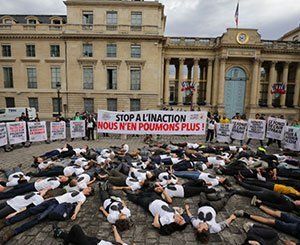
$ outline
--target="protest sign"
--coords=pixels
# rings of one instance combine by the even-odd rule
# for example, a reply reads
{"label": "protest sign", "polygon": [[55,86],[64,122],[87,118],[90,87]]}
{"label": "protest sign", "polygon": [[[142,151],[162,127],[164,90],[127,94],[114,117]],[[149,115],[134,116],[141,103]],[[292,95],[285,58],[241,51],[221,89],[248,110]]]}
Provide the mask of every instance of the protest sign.
{"label": "protest sign", "polygon": [[247,136],[248,138],[255,139],[264,140],[265,136],[266,122],[265,120],[253,119],[249,119],[248,121],[248,125]]}
{"label": "protest sign", "polygon": [[52,140],[56,140],[65,139],[66,137],[66,125],[64,121],[60,121],[62,122],[51,122],[50,127],[50,139]]}
{"label": "protest sign", "polygon": [[0,146],[3,146],[8,144],[7,134],[6,125],[5,123],[0,123]]}
{"label": "protest sign", "polygon": [[231,138],[237,140],[244,140],[246,133],[248,123],[247,121],[237,120],[232,120],[232,125],[233,125],[231,133]]}
{"label": "protest sign", "polygon": [[231,141],[230,137],[232,128],[233,125],[228,123],[225,124],[221,123],[217,123],[216,126],[216,137],[217,141],[222,143],[227,142],[229,143]]}
{"label": "protest sign", "polygon": [[7,128],[8,137],[10,145],[11,144],[15,144],[22,143],[27,141],[26,130],[26,123],[23,121],[19,122],[10,122],[6,124]]}
{"label": "protest sign", "polygon": [[284,127],[286,126],[287,122],[286,120],[278,118],[269,117],[267,123],[267,128],[266,137],[269,138],[277,140],[282,140],[284,136]]}
{"label": "protest sign", "polygon": [[122,134],[144,134],[175,135],[205,135],[207,112],[201,111],[182,112],[174,111],[157,111],[153,110],[133,112],[115,112],[98,110],[98,117],[97,128],[98,132]]}
{"label": "protest sign", "polygon": [[70,132],[71,138],[81,138],[86,136],[85,127],[85,121],[83,120],[79,120],[81,121],[70,121]]}
{"label": "protest sign", "polygon": [[290,127],[286,126],[284,130],[284,134],[283,141],[284,148],[289,149],[295,151],[300,151],[300,128],[294,127]]}
{"label": "protest sign", "polygon": [[28,122],[28,125],[29,141],[32,142],[46,141],[47,139],[47,135],[46,122],[44,121],[40,122]]}

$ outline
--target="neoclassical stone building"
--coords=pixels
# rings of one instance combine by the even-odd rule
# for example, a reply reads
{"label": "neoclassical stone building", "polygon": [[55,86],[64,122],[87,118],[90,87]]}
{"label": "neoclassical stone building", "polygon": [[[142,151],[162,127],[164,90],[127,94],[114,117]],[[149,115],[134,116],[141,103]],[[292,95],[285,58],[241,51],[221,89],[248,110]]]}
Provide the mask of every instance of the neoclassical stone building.
{"label": "neoclassical stone building", "polygon": [[[252,116],[258,112],[266,114],[284,114],[289,118],[298,118],[300,114],[300,54],[299,27],[288,33],[279,40],[263,40],[256,29],[228,29],[222,36],[213,38],[169,37],[164,35],[166,20],[163,5],[157,1],[69,0],[65,1],[67,16],[32,15],[0,15],[0,40],[1,46],[0,67],[0,107],[37,107],[41,118],[49,118],[58,113],[59,107],[63,115],[71,116],[77,111],[97,111],[97,109],[122,110],[159,109],[163,107],[181,108],[187,111],[191,106],[205,110],[216,110],[230,117],[237,112]],[[285,84],[286,94],[271,94],[273,84]],[[193,95],[181,88],[192,85],[194,89]],[[58,98],[58,89],[61,99]]]}

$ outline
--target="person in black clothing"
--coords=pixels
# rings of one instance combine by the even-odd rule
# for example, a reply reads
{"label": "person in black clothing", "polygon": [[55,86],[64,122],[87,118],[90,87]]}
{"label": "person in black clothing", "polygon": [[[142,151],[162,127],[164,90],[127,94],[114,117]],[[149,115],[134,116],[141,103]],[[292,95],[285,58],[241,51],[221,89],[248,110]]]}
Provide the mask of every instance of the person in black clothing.
{"label": "person in black clothing", "polygon": [[126,245],[126,243],[122,241],[122,239],[115,226],[112,226],[112,228],[114,236],[116,242],[109,242],[102,240],[101,240],[96,237],[91,237],[86,235],[82,229],[81,226],[76,224],[77,225],[73,225],[69,232],[65,232],[61,229],[55,225],[53,226],[54,236],[56,238],[64,239],[63,240],[65,245],[69,244],[69,243],[77,245],[87,245],[108,244],[112,244]]}

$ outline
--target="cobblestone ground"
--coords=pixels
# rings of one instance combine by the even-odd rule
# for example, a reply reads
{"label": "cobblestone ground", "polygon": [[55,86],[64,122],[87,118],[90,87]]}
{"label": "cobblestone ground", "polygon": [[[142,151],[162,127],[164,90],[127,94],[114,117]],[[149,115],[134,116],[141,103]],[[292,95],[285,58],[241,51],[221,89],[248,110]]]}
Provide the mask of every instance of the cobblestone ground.
{"label": "cobblestone ground", "polygon": [[[174,244],[178,245],[185,244],[198,244],[195,240],[193,230],[189,225],[183,232],[179,232],[167,237],[161,236],[151,227],[152,217],[137,206],[128,201],[127,203],[132,213],[132,220],[134,224],[130,230],[122,234],[123,240],[129,244]],[[99,206],[99,201],[97,191],[94,197],[88,198],[75,221],[60,222],[59,226],[68,229],[74,224],[80,224],[87,233],[91,236],[96,236],[103,239],[113,240],[110,226],[103,216],[98,210]],[[61,146],[64,142],[54,142],[50,144],[40,143],[35,143],[29,148],[24,148],[20,147],[11,152],[6,153],[0,149],[0,159],[1,169],[10,168],[22,163],[24,172],[31,171],[32,155],[38,155]],[[39,245],[40,244],[48,245],[55,244],[62,244],[61,240],[54,240],[52,230],[52,222],[45,222],[12,239],[8,244],[20,245],[31,244]],[[248,220],[238,218],[231,226],[220,233],[211,236],[209,244],[241,244],[246,237],[243,228],[243,224]],[[217,220],[221,221],[227,218],[234,210],[243,209],[251,213],[255,213],[266,216],[256,208],[250,207],[250,199],[243,197],[233,196],[223,210],[217,214]],[[121,139],[109,137],[90,142],[79,140],[73,141],[71,144],[75,146],[81,146],[87,143],[92,147],[108,147],[114,145],[120,145],[125,142]],[[198,200],[198,197],[186,199],[175,199],[173,206],[179,206],[183,207],[184,201],[190,204],[192,213],[196,213]],[[199,138],[193,137],[171,137],[163,137],[159,140],[167,142],[171,140],[177,142],[182,142],[186,141],[193,142],[199,142]],[[131,150],[143,146],[142,137],[129,137],[126,141],[130,146]],[[282,240],[287,238],[285,234],[280,234]],[[276,150],[270,149],[271,152]]]}

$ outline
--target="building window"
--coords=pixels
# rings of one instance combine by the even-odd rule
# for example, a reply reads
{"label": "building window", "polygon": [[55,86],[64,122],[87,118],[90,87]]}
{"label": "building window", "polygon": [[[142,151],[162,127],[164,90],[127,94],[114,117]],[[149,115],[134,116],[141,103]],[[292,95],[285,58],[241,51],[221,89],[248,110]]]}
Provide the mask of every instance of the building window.
{"label": "building window", "polygon": [[37,77],[36,68],[27,68],[27,72],[28,84],[28,88],[37,88]]}
{"label": "building window", "polygon": [[83,56],[86,57],[93,57],[93,45],[91,44],[83,44]]}
{"label": "building window", "polygon": [[28,25],[36,25],[37,24],[37,20],[35,19],[28,19],[27,22]]}
{"label": "building window", "polygon": [[13,24],[13,20],[9,18],[3,19],[3,22],[1,23],[8,25],[9,25]]}
{"label": "building window", "polygon": [[134,58],[140,58],[141,56],[141,45],[137,44],[132,44],[131,47],[131,57]]}
{"label": "building window", "polygon": [[94,99],[88,98],[84,98],[84,111],[85,111],[89,113],[94,113]]}
{"label": "building window", "polygon": [[107,44],[107,57],[117,57],[117,45],[115,44]]}
{"label": "building window", "polygon": [[107,99],[107,110],[110,111],[117,111],[117,99]]}
{"label": "building window", "polygon": [[5,57],[11,57],[11,45],[2,45],[2,56]]}
{"label": "building window", "polygon": [[28,98],[29,102],[29,107],[31,108],[35,108],[38,113],[39,109],[38,98]]}
{"label": "building window", "polygon": [[6,97],[5,100],[7,109],[8,108],[16,107],[15,106],[15,101],[14,97]]}
{"label": "building window", "polygon": [[175,86],[170,86],[170,90],[169,93],[170,91],[169,99],[170,104],[171,103],[175,103],[176,101],[176,93]]}
{"label": "building window", "polygon": [[93,12],[91,11],[84,11],[83,14],[83,25],[93,25]]}
{"label": "building window", "polygon": [[84,67],[83,70],[83,88],[86,89],[93,89],[93,67]]}
{"label": "building window", "polygon": [[13,88],[13,72],[12,67],[3,67],[4,81],[4,88]]}
{"label": "building window", "polygon": [[35,55],[35,45],[26,45],[26,56],[29,57],[35,57],[36,53]]}
{"label": "building window", "polygon": [[297,35],[293,37],[293,41],[296,42],[300,41],[299,40],[299,35]]}
{"label": "building window", "polygon": [[130,111],[140,111],[141,107],[140,99],[130,99]]}
{"label": "building window", "polygon": [[50,45],[50,56],[53,57],[60,57],[60,45]]}
{"label": "building window", "polygon": [[139,68],[131,68],[130,72],[131,86],[131,90],[140,90],[141,88],[141,69]]}
{"label": "building window", "polygon": [[[57,112],[60,111],[61,113],[62,109],[62,101],[60,97],[60,99],[56,98],[52,98],[52,102],[53,112]],[[59,107],[60,105],[60,109],[59,111]]]}
{"label": "building window", "polygon": [[261,74],[260,89],[260,93],[259,106],[264,107],[268,106],[267,105],[268,97],[268,88],[269,84],[268,79],[268,74],[267,70],[263,67],[261,69]]}
{"label": "building window", "polygon": [[115,11],[108,11],[106,14],[106,29],[112,31],[117,30],[118,20],[118,13]]}
{"label": "building window", "polygon": [[59,19],[53,19],[51,24],[56,25],[61,25],[62,23],[63,22]]}
{"label": "building window", "polygon": [[61,87],[61,71],[60,67],[51,67],[51,88],[54,89],[58,89],[56,88]]}
{"label": "building window", "polygon": [[[199,105],[204,105],[206,101],[206,80],[203,80],[203,81],[199,83],[198,90],[198,101],[197,101]],[[188,95],[187,93],[186,98],[189,104],[190,102],[191,104],[191,97],[189,93]],[[196,96],[196,95],[197,94],[193,95]]]}
{"label": "building window", "polygon": [[117,88],[117,68],[115,67],[111,68],[108,68],[107,71],[107,89],[109,89],[116,90]]}
{"label": "building window", "polygon": [[141,31],[142,29],[142,12],[131,12],[131,30],[134,31]]}

